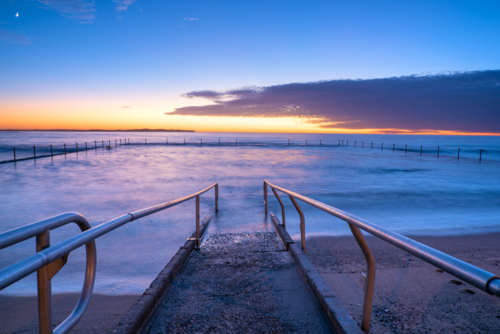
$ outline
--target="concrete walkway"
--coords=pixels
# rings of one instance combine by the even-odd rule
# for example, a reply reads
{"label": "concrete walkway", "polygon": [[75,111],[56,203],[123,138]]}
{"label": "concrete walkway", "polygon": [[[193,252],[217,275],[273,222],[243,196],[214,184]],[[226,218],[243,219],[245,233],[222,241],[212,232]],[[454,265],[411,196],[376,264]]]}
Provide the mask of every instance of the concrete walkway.
{"label": "concrete walkway", "polygon": [[330,325],[304,281],[290,255],[285,249],[275,232],[244,232],[240,233],[207,234],[200,250],[193,252],[163,297],[158,306],[143,328],[142,333],[304,333],[331,333],[332,329]]}

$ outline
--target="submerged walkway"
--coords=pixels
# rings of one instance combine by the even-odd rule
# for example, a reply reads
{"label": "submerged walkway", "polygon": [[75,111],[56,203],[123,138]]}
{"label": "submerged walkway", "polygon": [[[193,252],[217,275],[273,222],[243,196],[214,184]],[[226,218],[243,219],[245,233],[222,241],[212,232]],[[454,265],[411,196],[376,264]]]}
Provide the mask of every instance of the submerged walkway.
{"label": "submerged walkway", "polygon": [[142,329],[142,333],[284,333],[332,333],[332,328],[304,281],[290,255],[286,250],[275,232],[242,232],[235,233],[207,234],[200,250],[193,252],[159,303],[156,309]]}

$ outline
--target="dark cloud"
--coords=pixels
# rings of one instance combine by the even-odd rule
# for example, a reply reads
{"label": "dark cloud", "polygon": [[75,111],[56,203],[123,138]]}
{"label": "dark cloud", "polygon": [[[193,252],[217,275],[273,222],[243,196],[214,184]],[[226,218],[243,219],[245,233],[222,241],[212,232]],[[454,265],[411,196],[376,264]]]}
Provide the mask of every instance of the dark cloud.
{"label": "dark cloud", "polygon": [[223,92],[219,92],[207,90],[199,91],[195,91],[184,94],[182,96],[190,99],[195,98],[203,98],[214,101],[219,103],[223,103],[223,101],[233,99],[231,100],[250,98],[262,91],[262,89],[255,87],[245,87],[240,89],[230,90]]}
{"label": "dark cloud", "polygon": [[67,17],[74,18],[74,19],[85,20],[81,23],[88,23],[95,18],[94,12],[95,12],[94,4],[94,0],[38,0],[38,2],[44,5],[49,8],[53,9],[62,13]]}
{"label": "dark cloud", "polygon": [[182,96],[190,99],[199,97],[209,99],[216,100],[222,98],[224,95],[224,93],[215,92],[215,91],[206,90],[204,91],[195,91],[184,94]]}
{"label": "dark cloud", "polygon": [[183,95],[188,98],[206,98],[215,104],[178,108],[168,115],[283,117],[287,116],[312,118],[311,122],[323,127],[338,127],[355,129],[366,128],[386,128],[419,130],[428,129],[473,132],[500,132],[500,70],[493,70],[421,76],[412,76],[364,80],[337,80],[306,83],[294,83],[265,87],[249,87],[221,92],[207,90],[190,92]]}
{"label": "dark cloud", "polygon": [[21,34],[6,30],[0,30],[0,39],[1,41],[5,41],[9,43],[22,44],[30,44],[32,43],[29,37],[26,36]]}

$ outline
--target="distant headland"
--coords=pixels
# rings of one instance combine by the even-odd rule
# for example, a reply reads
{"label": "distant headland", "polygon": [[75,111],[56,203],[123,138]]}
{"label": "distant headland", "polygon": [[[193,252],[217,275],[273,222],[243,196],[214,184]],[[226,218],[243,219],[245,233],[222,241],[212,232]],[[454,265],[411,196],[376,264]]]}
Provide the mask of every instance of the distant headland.
{"label": "distant headland", "polygon": [[196,132],[193,130],[167,129],[149,129],[135,129],[121,130],[123,129],[111,130],[91,129],[87,130],[65,129],[28,129],[30,130],[22,129],[10,129],[0,130],[0,131],[19,132],[33,131],[42,132]]}

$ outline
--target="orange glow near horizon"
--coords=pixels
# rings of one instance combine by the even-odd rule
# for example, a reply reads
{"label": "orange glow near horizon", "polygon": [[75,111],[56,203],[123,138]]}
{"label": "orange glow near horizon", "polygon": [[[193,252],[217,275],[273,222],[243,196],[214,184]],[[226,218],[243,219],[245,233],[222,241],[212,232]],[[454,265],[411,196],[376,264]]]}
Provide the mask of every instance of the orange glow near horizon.
{"label": "orange glow near horizon", "polygon": [[11,104],[3,102],[0,106],[0,130],[55,130],[59,129],[72,130],[122,130],[147,128],[152,129],[169,129],[192,130],[199,132],[238,132],[271,133],[326,133],[371,134],[440,135],[468,135],[499,136],[500,133],[477,133],[426,129],[420,130],[398,129],[378,129],[368,128],[364,129],[334,128],[322,128],[321,123],[311,122],[307,118],[287,117],[276,118],[266,117],[224,117],[165,115],[164,112],[174,109],[176,106],[167,106],[163,103],[159,102],[145,106],[126,108],[112,101],[93,103],[85,101],[56,106],[40,103]]}

